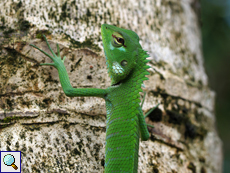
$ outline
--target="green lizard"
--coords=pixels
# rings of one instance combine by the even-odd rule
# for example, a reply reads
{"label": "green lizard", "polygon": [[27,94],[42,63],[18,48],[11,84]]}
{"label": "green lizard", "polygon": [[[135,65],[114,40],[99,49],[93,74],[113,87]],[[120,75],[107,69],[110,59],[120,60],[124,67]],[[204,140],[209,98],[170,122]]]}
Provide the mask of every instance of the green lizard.
{"label": "green lizard", "polygon": [[[107,117],[106,128],[106,138],[105,161],[105,172],[137,172],[138,166],[139,136],[141,135],[141,140],[148,140],[149,134],[145,120],[145,116],[144,116],[141,108],[143,104],[140,105],[140,96],[139,92],[142,92],[141,86],[144,80],[149,79],[144,76],[150,74],[145,70],[150,67],[145,64],[150,60],[147,60],[148,54],[144,51],[139,43],[139,36],[133,31],[120,28],[106,24],[101,25],[101,31],[108,72],[112,82],[111,86],[106,89],[88,88],[72,88],[64,63],[65,57],[61,60],[59,46],[57,43],[57,55],[54,53],[45,37],[46,42],[53,56],[52,56],[35,46],[31,45],[52,59],[53,63],[44,63],[39,65],[47,65],[54,66],[58,71],[61,84],[65,94],[70,97],[79,96],[94,96],[104,98],[106,102]],[[148,112],[151,112],[154,108],[153,109]]]}

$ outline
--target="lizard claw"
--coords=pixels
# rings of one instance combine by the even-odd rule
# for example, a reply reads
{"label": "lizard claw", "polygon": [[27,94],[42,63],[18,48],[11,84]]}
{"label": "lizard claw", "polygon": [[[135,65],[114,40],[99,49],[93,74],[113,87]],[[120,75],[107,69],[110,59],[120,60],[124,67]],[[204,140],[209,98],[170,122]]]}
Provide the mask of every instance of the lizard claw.
{"label": "lizard claw", "polygon": [[38,65],[42,66],[44,65],[51,66],[55,66],[54,63],[42,63]]}
{"label": "lizard claw", "polygon": [[145,118],[153,111],[161,104],[159,102],[158,104],[145,114],[144,118]]}
{"label": "lizard claw", "polygon": [[150,124],[145,124],[148,126],[154,128],[154,126]]}
{"label": "lizard claw", "polygon": [[39,50],[40,51],[53,60],[53,57],[51,56],[47,53],[42,50],[36,46],[32,44],[29,45]]}
{"label": "lizard claw", "polygon": [[66,56],[64,56],[62,61],[64,64],[64,60],[66,59]]}
{"label": "lizard claw", "polygon": [[[57,48],[57,53],[59,58],[61,58],[60,53],[59,44],[56,44]],[[66,58],[66,56],[64,56],[62,60],[63,64],[64,62],[64,61]]]}

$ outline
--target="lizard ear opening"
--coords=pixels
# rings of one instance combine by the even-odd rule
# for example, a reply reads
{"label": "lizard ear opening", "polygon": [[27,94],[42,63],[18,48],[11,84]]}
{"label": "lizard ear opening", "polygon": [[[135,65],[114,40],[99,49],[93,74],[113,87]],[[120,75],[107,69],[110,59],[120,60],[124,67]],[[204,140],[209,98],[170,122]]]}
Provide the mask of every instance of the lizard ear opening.
{"label": "lizard ear opening", "polygon": [[127,66],[128,62],[126,60],[122,60],[124,61],[121,61],[121,66]]}

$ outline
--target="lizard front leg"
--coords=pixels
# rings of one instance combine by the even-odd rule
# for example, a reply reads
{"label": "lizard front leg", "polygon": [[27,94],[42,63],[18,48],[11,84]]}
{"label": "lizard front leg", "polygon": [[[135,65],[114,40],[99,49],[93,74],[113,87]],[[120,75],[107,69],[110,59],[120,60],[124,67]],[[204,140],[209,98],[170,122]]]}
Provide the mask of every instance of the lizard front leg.
{"label": "lizard front leg", "polygon": [[109,91],[109,89],[88,88],[73,88],[70,82],[68,74],[64,65],[64,61],[66,57],[64,56],[63,60],[60,55],[59,45],[57,43],[57,56],[51,48],[45,36],[43,35],[48,46],[53,56],[50,55],[39,48],[37,46],[30,44],[33,47],[37,49],[43,53],[50,58],[53,62],[54,63],[43,63],[39,65],[45,65],[54,66],[58,71],[59,77],[61,84],[62,87],[65,94],[70,97],[79,96],[94,96],[104,98],[105,96]]}

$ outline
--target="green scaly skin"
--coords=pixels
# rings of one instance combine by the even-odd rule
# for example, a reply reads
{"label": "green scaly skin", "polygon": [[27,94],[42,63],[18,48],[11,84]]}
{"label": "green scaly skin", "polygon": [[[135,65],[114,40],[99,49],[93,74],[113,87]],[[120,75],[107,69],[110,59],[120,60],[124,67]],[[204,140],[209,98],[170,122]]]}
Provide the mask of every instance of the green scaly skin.
{"label": "green scaly skin", "polygon": [[52,59],[53,63],[49,64],[45,63],[40,65],[50,65],[55,67],[58,71],[61,84],[65,94],[70,97],[81,96],[94,96],[104,98],[106,102],[107,117],[106,128],[106,139],[105,162],[105,172],[109,173],[112,172],[137,172],[138,166],[139,136],[142,140],[146,140],[149,138],[149,134],[143,113],[140,104],[140,96],[139,92],[142,92],[141,86],[144,80],[149,79],[144,76],[150,74],[145,70],[150,67],[145,64],[150,60],[147,60],[148,54],[144,51],[139,43],[139,38],[135,32],[106,24],[103,24],[101,28],[102,37],[108,72],[112,82],[111,87],[106,89],[88,88],[72,88],[64,63],[65,56],[62,61],[60,54],[58,43],[57,48],[58,55],[55,54],[45,38],[53,57],[32,44],[32,46],[39,50]]}

